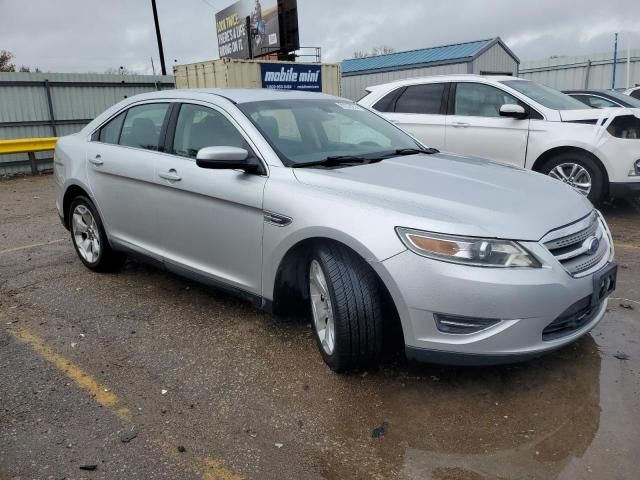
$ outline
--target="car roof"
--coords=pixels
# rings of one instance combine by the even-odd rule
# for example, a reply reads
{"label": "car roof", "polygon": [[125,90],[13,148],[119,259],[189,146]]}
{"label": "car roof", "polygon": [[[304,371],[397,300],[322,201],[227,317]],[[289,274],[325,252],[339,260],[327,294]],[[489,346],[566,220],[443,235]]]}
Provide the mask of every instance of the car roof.
{"label": "car roof", "polygon": [[610,90],[604,89],[572,89],[568,90],[562,90],[563,93],[583,93],[587,94],[592,93],[605,94],[609,94]]}
{"label": "car roof", "polygon": [[130,97],[130,99],[140,100],[161,99],[175,99],[208,100],[213,95],[224,98],[236,104],[247,103],[257,101],[265,101],[295,99],[319,99],[336,100],[352,102],[344,98],[321,93],[289,90],[290,91],[260,88],[198,88],[196,89],[174,89],[151,92]]}
{"label": "car roof", "polygon": [[408,78],[391,82],[371,86],[366,88],[368,92],[379,87],[386,86],[399,86],[426,83],[451,82],[460,81],[478,80],[484,83],[500,82],[510,80],[516,80],[529,81],[529,80],[518,77],[506,75],[489,75],[467,74],[458,74],[454,75],[433,75],[429,76]]}

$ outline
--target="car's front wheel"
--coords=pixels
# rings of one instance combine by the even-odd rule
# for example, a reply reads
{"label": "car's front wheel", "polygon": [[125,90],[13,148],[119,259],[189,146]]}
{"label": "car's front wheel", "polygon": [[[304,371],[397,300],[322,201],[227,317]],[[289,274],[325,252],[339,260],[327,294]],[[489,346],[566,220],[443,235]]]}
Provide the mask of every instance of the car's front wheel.
{"label": "car's front wheel", "polygon": [[312,254],[308,266],[308,277],[309,293],[315,338],[323,358],[330,368],[337,372],[341,372],[370,364],[378,360],[382,351],[383,312],[382,297],[377,277],[374,271],[356,254],[342,245],[331,243],[325,243],[316,248]]}
{"label": "car's front wheel", "polygon": [[112,271],[120,267],[126,258],[123,254],[112,249],[107,238],[102,222],[93,203],[86,196],[78,196],[71,203],[69,210],[69,225],[73,244],[80,259],[87,268],[96,271]]}
{"label": "car's front wheel", "polygon": [[605,178],[600,168],[593,159],[585,155],[572,152],[558,155],[547,162],[543,167],[542,172],[557,180],[567,184],[586,197],[595,205],[602,201],[606,191]]}

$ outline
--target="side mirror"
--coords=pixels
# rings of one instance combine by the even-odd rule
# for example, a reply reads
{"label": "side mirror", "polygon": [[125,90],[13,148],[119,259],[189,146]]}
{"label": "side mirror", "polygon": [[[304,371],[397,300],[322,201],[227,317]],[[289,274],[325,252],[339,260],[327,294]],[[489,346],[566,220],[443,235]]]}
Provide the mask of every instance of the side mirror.
{"label": "side mirror", "polygon": [[196,163],[199,167],[207,169],[240,169],[250,173],[257,173],[261,172],[261,164],[254,158],[249,158],[249,153],[246,149],[229,146],[216,146],[212,147],[204,147],[197,152]]}
{"label": "side mirror", "polygon": [[528,116],[525,110],[521,105],[513,104],[505,104],[500,107],[499,113],[501,117],[505,117],[517,119],[524,119]]}

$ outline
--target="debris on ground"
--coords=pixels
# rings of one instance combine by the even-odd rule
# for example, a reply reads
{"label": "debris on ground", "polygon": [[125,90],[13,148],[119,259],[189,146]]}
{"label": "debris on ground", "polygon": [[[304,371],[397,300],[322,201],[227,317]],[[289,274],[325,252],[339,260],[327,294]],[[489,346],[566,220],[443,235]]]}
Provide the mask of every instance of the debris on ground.
{"label": "debris on ground", "polygon": [[97,464],[84,464],[79,466],[79,469],[89,471],[93,471],[97,469]]}
{"label": "debris on ground", "polygon": [[246,429],[245,431],[250,437],[255,438],[257,437],[257,432],[251,429]]}
{"label": "debris on ground", "polygon": [[120,439],[122,443],[127,443],[137,437],[137,433],[134,431],[128,431],[121,434]]}
{"label": "debris on ground", "polygon": [[634,308],[631,304],[627,303],[620,303],[620,307],[624,309],[633,310],[634,310]]}
{"label": "debris on ground", "polygon": [[183,453],[187,450],[186,449],[184,446],[180,445],[177,448],[178,452]]}
{"label": "debris on ground", "polygon": [[162,389],[161,392],[162,395],[164,395],[168,393],[168,390],[164,389]]}
{"label": "debris on ground", "polygon": [[622,360],[627,360],[629,359],[629,355],[623,352],[618,352],[613,356],[617,359]]}
{"label": "debris on ground", "polygon": [[387,431],[389,426],[387,422],[383,422],[381,425],[373,429],[371,436],[373,438],[379,438],[383,436]]}
{"label": "debris on ground", "polygon": [[281,443],[274,443],[274,446],[278,448],[282,448],[283,446],[283,444]]}

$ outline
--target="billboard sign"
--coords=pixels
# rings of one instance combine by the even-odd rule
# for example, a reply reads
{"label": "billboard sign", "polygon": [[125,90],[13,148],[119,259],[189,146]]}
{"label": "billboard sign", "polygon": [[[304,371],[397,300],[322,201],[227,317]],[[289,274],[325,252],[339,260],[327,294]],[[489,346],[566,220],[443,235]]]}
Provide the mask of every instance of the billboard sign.
{"label": "billboard sign", "polygon": [[[255,57],[280,50],[280,32],[277,0],[239,0],[215,15],[219,52],[220,58],[229,58],[246,59],[250,58],[249,45],[250,36],[253,55]],[[247,31],[246,17],[250,17],[250,32]]]}
{"label": "billboard sign", "polygon": [[322,92],[321,65],[316,65],[294,64],[272,63],[260,63],[261,71],[262,87],[266,88],[282,90],[300,90],[316,92]]}

